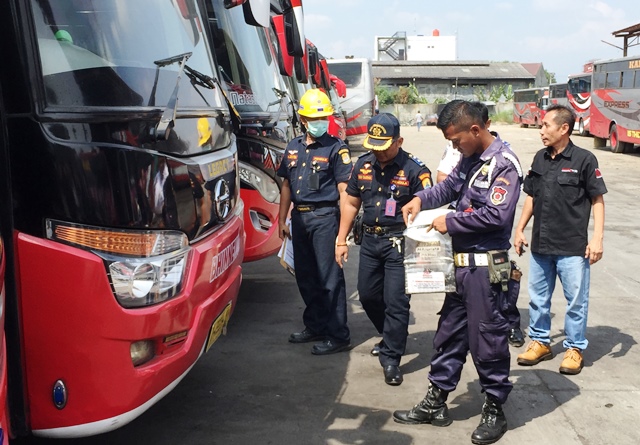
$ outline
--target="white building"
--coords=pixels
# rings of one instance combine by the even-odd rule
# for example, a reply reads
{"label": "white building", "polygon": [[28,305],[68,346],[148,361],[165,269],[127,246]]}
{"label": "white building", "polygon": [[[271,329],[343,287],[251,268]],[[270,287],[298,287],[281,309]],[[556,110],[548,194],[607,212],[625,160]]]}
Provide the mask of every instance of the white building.
{"label": "white building", "polygon": [[396,32],[392,37],[384,37],[376,36],[374,46],[374,61],[393,61],[397,60],[416,61],[453,61],[457,60],[457,36],[441,36],[437,28],[430,36],[419,35],[413,36],[407,36],[405,32]]}

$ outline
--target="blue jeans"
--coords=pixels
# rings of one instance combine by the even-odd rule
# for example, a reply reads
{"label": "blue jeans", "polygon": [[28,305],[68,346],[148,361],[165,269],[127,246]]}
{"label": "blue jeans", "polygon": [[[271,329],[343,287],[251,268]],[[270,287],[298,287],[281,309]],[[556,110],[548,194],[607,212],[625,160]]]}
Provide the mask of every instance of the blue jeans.
{"label": "blue jeans", "polygon": [[587,323],[590,274],[589,259],[579,256],[567,256],[538,254],[532,252],[529,271],[530,320],[529,329],[529,338],[545,344],[550,344],[550,335],[551,321],[550,310],[552,297],[556,282],[556,277],[560,278],[567,304],[564,327],[566,337],[563,343],[564,348],[576,348],[583,350],[587,348],[589,341],[585,338]]}

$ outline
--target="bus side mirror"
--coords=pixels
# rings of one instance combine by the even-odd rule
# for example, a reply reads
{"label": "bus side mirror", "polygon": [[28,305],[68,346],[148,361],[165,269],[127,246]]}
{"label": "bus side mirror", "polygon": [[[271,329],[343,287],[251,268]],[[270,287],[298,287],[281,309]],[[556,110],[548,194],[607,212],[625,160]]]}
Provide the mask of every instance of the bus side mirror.
{"label": "bus side mirror", "polygon": [[285,35],[287,43],[288,53],[292,56],[301,57],[305,55],[306,49],[306,44],[304,34],[302,10],[302,5],[301,0],[293,0],[285,2],[287,5],[283,12],[284,19]]}

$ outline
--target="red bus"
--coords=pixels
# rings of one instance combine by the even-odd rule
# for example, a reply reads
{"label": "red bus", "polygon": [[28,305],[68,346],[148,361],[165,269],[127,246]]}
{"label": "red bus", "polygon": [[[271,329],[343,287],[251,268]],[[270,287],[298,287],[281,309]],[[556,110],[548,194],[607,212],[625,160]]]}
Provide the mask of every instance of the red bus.
{"label": "red bus", "polygon": [[638,117],[640,113],[640,57],[627,57],[617,59],[596,61],[593,65],[591,103],[591,113],[590,132],[596,139],[595,143],[599,146],[605,146],[605,140],[609,139],[612,152],[619,153],[631,151],[635,144],[640,144],[640,121]]}
{"label": "red bus", "polygon": [[344,81],[347,88],[345,97],[340,101],[342,109],[346,112],[347,118],[347,137],[363,134],[367,132],[367,126],[368,120],[374,115],[374,103],[375,97],[372,73],[371,60],[360,58],[353,58],[351,59],[331,59],[327,61],[332,74],[334,74]]}
{"label": "red bus", "polygon": [[[276,37],[270,27],[270,1],[266,0],[235,1],[233,7],[227,8],[219,0],[205,0],[213,45],[217,48],[216,56],[229,98],[240,116],[241,125],[234,130],[237,138],[239,162],[240,194],[244,204],[244,220],[246,239],[244,262],[254,261],[267,257],[277,252],[281,245],[278,233],[278,221],[281,180],[276,174],[276,169],[282,158],[287,142],[294,137],[294,132],[290,98],[286,92],[287,87],[279,72],[278,59],[276,52]],[[252,12],[258,15],[265,14],[267,28],[252,20]]]}
{"label": "red bus", "polygon": [[534,126],[540,128],[545,111],[549,104],[549,87],[533,88],[514,90],[514,118],[513,116],[514,123],[518,123],[522,127]]}
{"label": "red bus", "polygon": [[589,72],[569,76],[568,81],[568,88],[567,93],[568,105],[573,109],[576,114],[576,124],[573,131],[582,136],[586,136],[590,130],[590,117],[591,95],[591,80],[592,74]]}
{"label": "red bus", "polygon": [[243,204],[239,196],[238,158],[230,108],[223,95],[206,31],[206,16],[198,0],[157,1],[153,0],[82,2],[42,0],[9,0],[0,2],[1,55],[0,84],[0,225],[4,243],[6,304],[4,309],[8,375],[8,403],[11,436],[35,435],[53,438],[89,436],[120,428],[141,414],[173,389],[223,332],[238,297],[244,247]]}

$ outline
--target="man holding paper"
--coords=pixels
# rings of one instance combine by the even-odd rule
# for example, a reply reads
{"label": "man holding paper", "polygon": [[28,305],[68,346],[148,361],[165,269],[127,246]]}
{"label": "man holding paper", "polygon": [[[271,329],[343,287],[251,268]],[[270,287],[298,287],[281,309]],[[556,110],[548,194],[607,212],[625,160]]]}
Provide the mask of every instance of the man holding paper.
{"label": "man holding paper", "polygon": [[510,358],[508,341],[509,325],[506,314],[508,308],[507,291],[511,268],[507,252],[511,246],[510,239],[522,181],[522,172],[518,159],[510,148],[498,137],[493,136],[486,127],[480,107],[469,101],[455,100],[445,106],[436,125],[462,154],[463,158],[447,178],[430,189],[419,192],[402,210],[406,222],[423,209],[437,208],[457,199],[456,211],[434,218],[431,229],[452,235],[457,292],[446,293],[434,341],[434,353],[431,360],[428,392],[424,399],[412,409],[394,412],[394,420],[399,423],[414,424],[430,423],[436,426],[447,426],[451,423],[446,402],[449,393],[456,388],[469,350],[486,397],[480,423],[471,436],[472,443],[488,444],[499,440],[508,428],[502,408],[513,386],[509,380]]}

